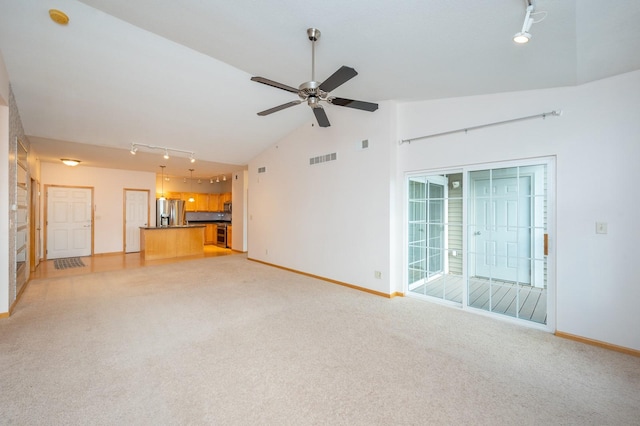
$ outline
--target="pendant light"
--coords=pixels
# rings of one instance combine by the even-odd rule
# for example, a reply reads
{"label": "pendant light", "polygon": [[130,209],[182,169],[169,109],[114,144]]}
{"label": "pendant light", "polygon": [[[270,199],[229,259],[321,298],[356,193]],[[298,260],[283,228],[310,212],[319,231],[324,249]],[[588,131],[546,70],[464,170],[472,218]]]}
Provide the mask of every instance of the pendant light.
{"label": "pendant light", "polygon": [[160,200],[165,200],[163,187],[164,185],[164,169],[166,166],[164,165],[160,165],[161,169],[162,176],[161,177],[161,195]]}
{"label": "pendant light", "polygon": [[[193,192],[192,188],[193,178],[193,173],[194,169],[189,169],[190,171],[190,192]],[[193,196],[192,196],[187,200],[190,202],[194,202],[195,200]]]}

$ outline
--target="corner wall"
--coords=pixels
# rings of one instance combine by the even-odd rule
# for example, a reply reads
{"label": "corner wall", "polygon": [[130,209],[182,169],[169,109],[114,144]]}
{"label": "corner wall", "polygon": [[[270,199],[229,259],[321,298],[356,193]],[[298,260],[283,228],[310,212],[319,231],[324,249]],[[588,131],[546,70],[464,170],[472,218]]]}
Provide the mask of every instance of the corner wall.
{"label": "corner wall", "polygon": [[9,267],[9,159],[9,95],[10,91],[9,86],[9,77],[0,51],[0,148],[0,192],[0,233],[4,237],[0,239],[0,316],[9,313],[9,284],[10,280]]}
{"label": "corner wall", "polygon": [[[562,109],[563,116],[530,120],[413,142],[399,147],[398,182],[402,181],[406,172],[420,170],[434,170],[465,165],[556,155],[556,233],[549,236],[556,251],[556,327],[558,331],[634,349],[640,350],[640,319],[637,314],[637,302],[640,298],[640,286],[634,268],[640,231],[637,218],[640,205],[637,186],[640,181],[640,101],[640,70],[576,87],[501,94],[403,104],[399,106],[399,140]],[[608,222],[608,235],[595,234],[595,222]],[[400,247],[404,244],[401,233],[395,244]]]}
{"label": "corner wall", "polygon": [[[249,165],[248,254],[250,258],[376,291],[389,294],[391,286],[390,247],[392,192],[390,177],[395,174],[395,144],[392,137],[395,127],[395,107],[389,103],[384,103],[373,113],[331,106],[326,108],[332,127],[321,128],[313,121],[298,129],[251,161]],[[336,153],[337,160],[310,165],[310,158],[326,155]],[[362,149],[362,140],[368,140],[368,148]],[[258,168],[266,168],[265,173],[258,173]],[[375,277],[374,271],[382,273],[380,278]]]}

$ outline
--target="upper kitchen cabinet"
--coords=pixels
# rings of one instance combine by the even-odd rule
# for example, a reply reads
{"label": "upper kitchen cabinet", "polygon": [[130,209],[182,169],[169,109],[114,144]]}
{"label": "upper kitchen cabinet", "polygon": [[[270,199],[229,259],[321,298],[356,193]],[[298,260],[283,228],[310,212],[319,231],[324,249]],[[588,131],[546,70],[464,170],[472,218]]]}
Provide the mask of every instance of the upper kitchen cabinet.
{"label": "upper kitchen cabinet", "polygon": [[198,211],[209,211],[209,202],[210,194],[206,194],[199,193],[195,194],[195,210]]}
{"label": "upper kitchen cabinet", "polygon": [[232,198],[232,194],[233,193],[230,192],[226,193],[218,194],[220,195],[218,203],[218,211],[223,211],[224,209],[224,204],[228,202],[231,202]]}
{"label": "upper kitchen cabinet", "polygon": [[219,209],[219,199],[221,194],[209,194],[208,206],[208,210],[211,211],[221,211],[221,209]]}

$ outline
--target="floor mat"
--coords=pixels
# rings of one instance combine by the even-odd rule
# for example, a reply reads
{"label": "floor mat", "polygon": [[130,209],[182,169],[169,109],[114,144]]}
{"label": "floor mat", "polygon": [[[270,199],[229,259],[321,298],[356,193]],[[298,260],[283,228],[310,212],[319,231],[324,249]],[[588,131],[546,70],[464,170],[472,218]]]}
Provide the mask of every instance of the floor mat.
{"label": "floor mat", "polygon": [[54,259],[54,265],[55,269],[65,269],[78,267],[82,267],[86,266],[79,257],[70,257],[72,258]]}

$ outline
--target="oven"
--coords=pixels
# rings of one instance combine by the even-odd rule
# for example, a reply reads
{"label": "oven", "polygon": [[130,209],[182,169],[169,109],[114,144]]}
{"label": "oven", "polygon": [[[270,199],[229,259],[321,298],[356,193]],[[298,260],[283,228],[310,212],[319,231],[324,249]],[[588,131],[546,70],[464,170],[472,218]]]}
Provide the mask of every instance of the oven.
{"label": "oven", "polygon": [[216,241],[216,245],[220,247],[227,248],[227,224],[225,223],[218,223],[217,226]]}

